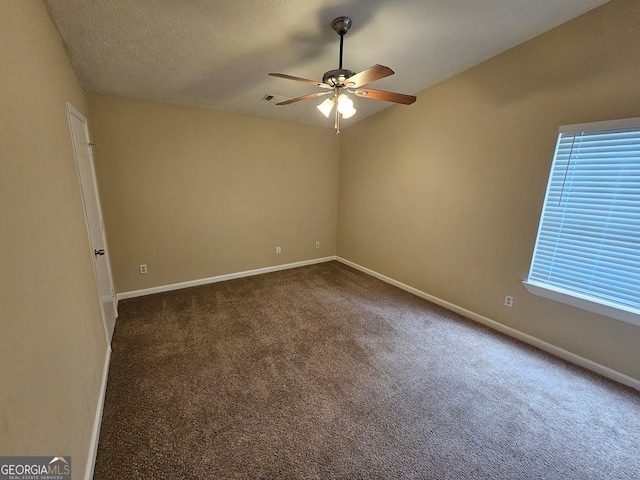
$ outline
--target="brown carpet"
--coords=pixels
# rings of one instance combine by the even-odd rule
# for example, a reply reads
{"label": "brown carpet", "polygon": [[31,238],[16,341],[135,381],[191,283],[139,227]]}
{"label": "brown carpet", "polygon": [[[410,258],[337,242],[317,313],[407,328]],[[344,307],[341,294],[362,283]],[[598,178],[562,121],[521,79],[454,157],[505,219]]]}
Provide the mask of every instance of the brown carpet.
{"label": "brown carpet", "polygon": [[327,263],[123,301],[115,335],[94,479],[577,479],[640,479],[640,393],[547,355],[339,263]]}

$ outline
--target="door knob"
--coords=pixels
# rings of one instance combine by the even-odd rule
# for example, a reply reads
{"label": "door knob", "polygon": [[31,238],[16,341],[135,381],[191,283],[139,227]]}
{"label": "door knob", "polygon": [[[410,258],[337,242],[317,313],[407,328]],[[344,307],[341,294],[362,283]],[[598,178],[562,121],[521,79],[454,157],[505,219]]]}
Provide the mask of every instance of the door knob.
{"label": "door knob", "polygon": [[105,255],[105,251],[104,249],[100,249],[98,250],[94,250],[94,255],[96,256],[101,255]]}

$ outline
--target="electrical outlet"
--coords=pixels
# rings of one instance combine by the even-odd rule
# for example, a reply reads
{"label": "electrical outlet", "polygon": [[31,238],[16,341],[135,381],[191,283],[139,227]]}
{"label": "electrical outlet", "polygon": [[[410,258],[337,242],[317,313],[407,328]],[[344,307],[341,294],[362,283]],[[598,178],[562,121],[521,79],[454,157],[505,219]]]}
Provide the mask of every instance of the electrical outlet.
{"label": "electrical outlet", "polygon": [[504,305],[508,307],[513,307],[514,300],[513,296],[507,295],[505,295],[504,301]]}
{"label": "electrical outlet", "polygon": [[276,248],[276,254],[279,255],[283,252],[282,251],[280,246],[279,246],[277,247]]}
{"label": "electrical outlet", "polygon": [[138,266],[140,267],[139,268],[140,274],[146,274],[147,272],[147,266],[146,264],[142,264]]}
{"label": "electrical outlet", "polygon": [[318,249],[320,248],[320,241],[316,241],[315,244],[315,248]]}

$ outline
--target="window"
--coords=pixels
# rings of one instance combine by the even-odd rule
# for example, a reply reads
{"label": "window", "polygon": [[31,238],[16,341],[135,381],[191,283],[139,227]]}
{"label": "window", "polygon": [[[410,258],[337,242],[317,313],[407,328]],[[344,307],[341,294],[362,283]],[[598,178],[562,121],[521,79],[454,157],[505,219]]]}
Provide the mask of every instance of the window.
{"label": "window", "polygon": [[524,285],[532,293],[640,326],[640,118],[609,122],[602,122],[561,127],[549,179],[529,275]]}

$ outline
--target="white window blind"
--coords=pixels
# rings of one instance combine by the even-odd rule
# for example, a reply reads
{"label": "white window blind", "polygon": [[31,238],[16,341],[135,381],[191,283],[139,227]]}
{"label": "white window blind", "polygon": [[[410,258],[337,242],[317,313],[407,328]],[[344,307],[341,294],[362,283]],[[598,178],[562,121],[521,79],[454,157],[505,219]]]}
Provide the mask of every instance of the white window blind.
{"label": "white window blind", "polygon": [[534,253],[527,283],[547,286],[565,292],[574,293],[587,300],[640,314],[640,118],[634,127],[584,129],[560,132],[550,175]]}

